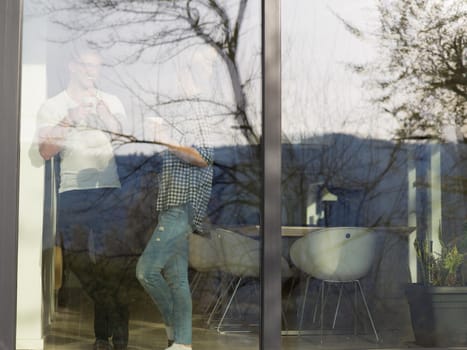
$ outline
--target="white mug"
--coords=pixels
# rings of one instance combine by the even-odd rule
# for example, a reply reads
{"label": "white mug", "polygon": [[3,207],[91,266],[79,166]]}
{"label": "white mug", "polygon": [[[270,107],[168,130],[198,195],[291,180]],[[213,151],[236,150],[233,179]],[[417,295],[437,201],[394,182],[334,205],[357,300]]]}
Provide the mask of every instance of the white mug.
{"label": "white mug", "polygon": [[146,117],[144,121],[144,136],[146,140],[152,142],[156,141],[161,142],[168,142],[170,139],[170,128],[163,118],[159,117]]}

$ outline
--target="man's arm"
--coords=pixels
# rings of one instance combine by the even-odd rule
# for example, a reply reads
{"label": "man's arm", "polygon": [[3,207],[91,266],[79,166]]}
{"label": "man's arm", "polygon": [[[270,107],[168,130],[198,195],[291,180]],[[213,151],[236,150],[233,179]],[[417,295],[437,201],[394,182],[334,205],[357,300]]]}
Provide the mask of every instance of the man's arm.
{"label": "man's arm", "polygon": [[[39,129],[38,137],[39,151],[40,154],[44,160],[49,160],[63,149],[64,141],[71,128],[75,127],[84,121],[89,113],[86,105],[79,105],[76,107],[69,109],[66,115],[61,119],[55,118],[57,117],[49,118],[55,114],[55,110],[45,107],[38,113],[48,122]],[[56,125],[50,125],[54,119],[55,121]]]}
{"label": "man's arm", "polygon": [[41,128],[38,135],[39,141],[39,152],[41,156],[45,161],[50,159],[60,152],[63,147],[63,142],[68,132],[69,122],[65,117],[60,123],[54,126],[49,126]]}

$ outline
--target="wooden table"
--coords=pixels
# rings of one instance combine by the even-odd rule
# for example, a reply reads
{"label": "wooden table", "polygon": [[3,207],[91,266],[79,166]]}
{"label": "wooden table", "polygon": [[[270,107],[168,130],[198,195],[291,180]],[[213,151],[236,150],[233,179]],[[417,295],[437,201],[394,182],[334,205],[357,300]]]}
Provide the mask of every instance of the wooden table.
{"label": "wooden table", "polygon": [[[282,226],[282,237],[301,237],[308,233],[324,229],[331,229],[332,227],[299,226],[298,226]],[[378,227],[371,227],[376,233],[386,233],[395,234],[403,236],[409,236],[416,228],[412,226],[380,226]],[[245,226],[230,227],[227,229],[247,235],[258,236],[260,231],[260,225],[249,225]]]}

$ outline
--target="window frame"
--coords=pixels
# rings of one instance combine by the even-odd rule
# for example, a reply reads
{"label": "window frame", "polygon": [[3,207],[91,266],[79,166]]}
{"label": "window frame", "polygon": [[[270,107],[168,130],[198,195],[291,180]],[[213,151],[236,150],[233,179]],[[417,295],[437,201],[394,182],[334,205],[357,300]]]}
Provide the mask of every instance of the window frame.
{"label": "window frame", "polygon": [[262,70],[263,74],[262,83],[262,133],[261,156],[263,174],[262,179],[262,215],[261,230],[262,236],[261,279],[261,318],[260,349],[277,350],[281,348],[281,227],[281,176],[282,172],[281,165],[281,41],[280,0],[262,0]]}
{"label": "window frame", "polygon": [[2,292],[0,304],[0,344],[3,349],[16,349],[16,314],[17,280],[18,232],[18,202],[19,180],[19,117],[20,113],[21,51],[22,1],[14,0],[3,0],[0,5],[0,53],[0,102],[2,110],[0,121],[0,158],[4,166],[0,174],[0,220],[1,224],[0,245],[0,285]]}

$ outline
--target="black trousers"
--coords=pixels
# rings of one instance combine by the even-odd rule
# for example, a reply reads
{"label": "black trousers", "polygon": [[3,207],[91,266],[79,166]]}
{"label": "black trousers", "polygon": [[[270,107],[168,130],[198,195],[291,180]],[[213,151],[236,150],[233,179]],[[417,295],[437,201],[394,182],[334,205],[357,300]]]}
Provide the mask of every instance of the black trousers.
{"label": "black trousers", "polygon": [[100,257],[94,261],[94,259],[91,260],[87,252],[72,252],[64,250],[64,257],[65,266],[71,270],[78,278],[84,291],[94,301],[94,330],[96,339],[107,340],[111,339],[114,345],[126,346],[128,344],[129,330],[129,304],[134,299],[132,291],[135,290],[137,282],[135,278],[135,268],[137,257]]}
{"label": "black trousers", "polygon": [[112,340],[113,344],[124,346],[128,343],[129,323],[129,305],[132,299],[129,292],[138,284],[135,276],[136,256],[131,254],[125,247],[125,227],[127,227],[127,208],[119,202],[118,189],[98,189],[73,191],[60,194],[58,206],[58,233],[60,237],[64,255],[64,266],[74,273],[79,280],[84,291],[94,301],[94,329],[96,339]]}

